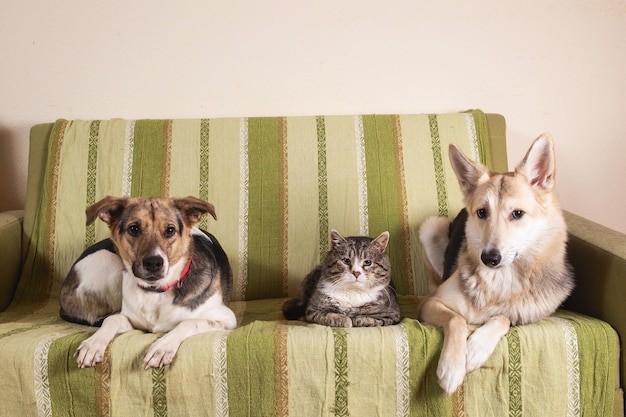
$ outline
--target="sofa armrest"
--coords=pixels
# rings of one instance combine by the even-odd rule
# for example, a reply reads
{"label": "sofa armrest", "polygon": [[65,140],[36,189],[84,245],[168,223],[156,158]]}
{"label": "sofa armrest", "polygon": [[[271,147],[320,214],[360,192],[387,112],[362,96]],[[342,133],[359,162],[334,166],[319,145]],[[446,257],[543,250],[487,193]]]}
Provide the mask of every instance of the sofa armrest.
{"label": "sofa armrest", "polygon": [[622,342],[620,355],[621,369],[621,382],[623,387],[626,382],[626,356],[623,350],[623,344],[626,339],[626,311],[624,307],[626,303],[626,235],[569,212],[565,212],[565,217],[568,227],[569,236],[568,253],[570,261],[575,270],[576,282],[576,287],[564,307],[571,310],[604,320],[608,323],[617,331]]}
{"label": "sofa armrest", "polygon": [[17,211],[9,211],[0,213],[0,311],[4,310],[12,300],[19,277],[21,265],[22,229],[23,215],[23,211],[19,210]]}

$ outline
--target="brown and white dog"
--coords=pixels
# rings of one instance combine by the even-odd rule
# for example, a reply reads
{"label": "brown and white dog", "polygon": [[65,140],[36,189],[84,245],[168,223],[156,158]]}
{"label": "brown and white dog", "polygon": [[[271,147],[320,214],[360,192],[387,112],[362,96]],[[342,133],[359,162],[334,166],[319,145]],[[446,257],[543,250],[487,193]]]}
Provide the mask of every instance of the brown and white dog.
{"label": "brown and white dog", "polygon": [[153,198],[149,197],[121,198],[108,196],[86,209],[87,225],[99,218],[110,227],[111,237],[88,248],[74,264],[63,284],[60,294],[61,317],[69,321],[101,327],[93,335],[81,343],[76,352],[77,362],[80,367],[90,367],[102,361],[106,347],[115,336],[134,328],[155,333],[166,333],[151,345],[143,359],[145,367],[159,367],[171,363],[181,343],[190,336],[215,330],[227,330],[236,328],[236,317],[228,305],[232,289],[232,275],[227,256],[214,236],[193,226],[207,213],[216,218],[213,205],[193,197],[179,198]]}
{"label": "brown and white dog", "polygon": [[[451,144],[449,151],[450,160],[464,196],[465,208],[453,222],[446,218],[429,218],[421,225],[420,234],[427,265],[438,286],[421,306],[420,319],[443,328],[444,341],[437,371],[439,383],[446,393],[451,394],[463,383],[465,374],[482,366],[491,355],[500,339],[508,332],[510,325],[525,324],[539,320],[553,313],[567,297],[573,288],[573,274],[566,258],[567,233],[562,211],[554,190],[555,162],[552,137],[543,135],[536,139],[513,173],[496,173],[479,163],[468,159],[459,149]],[[481,325],[468,338],[467,324]]]}

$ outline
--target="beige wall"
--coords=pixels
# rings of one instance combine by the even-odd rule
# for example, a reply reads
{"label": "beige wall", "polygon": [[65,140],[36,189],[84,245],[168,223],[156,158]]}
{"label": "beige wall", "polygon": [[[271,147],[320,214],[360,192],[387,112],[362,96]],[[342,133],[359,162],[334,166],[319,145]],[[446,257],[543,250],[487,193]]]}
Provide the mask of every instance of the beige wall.
{"label": "beige wall", "polygon": [[602,0],[456,1],[236,1],[60,0],[56,1],[0,0],[0,210],[22,207],[24,200],[29,125],[61,118],[246,116],[263,115],[442,112],[478,108],[507,116],[509,159],[516,164],[533,138],[547,130],[555,136],[558,156],[558,187],[565,208],[626,233],[626,122],[626,2]]}

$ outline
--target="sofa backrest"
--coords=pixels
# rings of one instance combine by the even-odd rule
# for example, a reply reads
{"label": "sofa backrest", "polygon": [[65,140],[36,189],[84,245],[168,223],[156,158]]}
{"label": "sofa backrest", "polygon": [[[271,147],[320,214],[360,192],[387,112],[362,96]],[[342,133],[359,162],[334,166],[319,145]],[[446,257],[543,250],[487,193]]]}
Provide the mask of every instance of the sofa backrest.
{"label": "sofa backrest", "polygon": [[[31,165],[46,158],[43,180],[34,166],[30,168],[26,214],[27,252],[17,298],[32,301],[55,296],[72,263],[86,247],[110,235],[104,222],[85,226],[85,208],[105,196],[196,196],[216,205],[217,221],[205,216],[199,226],[216,235],[229,257],[235,280],[233,301],[295,295],[304,276],[321,260],[328,248],[328,233],[332,227],[345,235],[376,235],[387,229],[391,235],[389,248],[395,285],[400,294],[425,295],[429,289],[422,261],[417,228],[426,217],[434,215],[454,216],[462,206],[461,195],[447,157],[448,143],[455,143],[471,156],[499,170],[507,168],[503,117],[474,111],[464,113],[439,114],[237,118],[155,120],[58,120],[50,131],[47,149],[31,145]],[[32,132],[46,132],[50,129],[42,126]],[[32,152],[45,152],[45,158]]]}

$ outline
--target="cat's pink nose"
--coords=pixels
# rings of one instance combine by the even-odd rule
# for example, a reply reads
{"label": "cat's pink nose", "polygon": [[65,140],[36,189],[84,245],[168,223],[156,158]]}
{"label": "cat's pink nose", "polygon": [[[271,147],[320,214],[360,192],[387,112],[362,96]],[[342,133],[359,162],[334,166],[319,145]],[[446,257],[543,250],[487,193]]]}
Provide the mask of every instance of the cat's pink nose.
{"label": "cat's pink nose", "polygon": [[358,271],[353,271],[352,273],[355,277],[355,278],[359,279],[358,278],[361,273]]}

